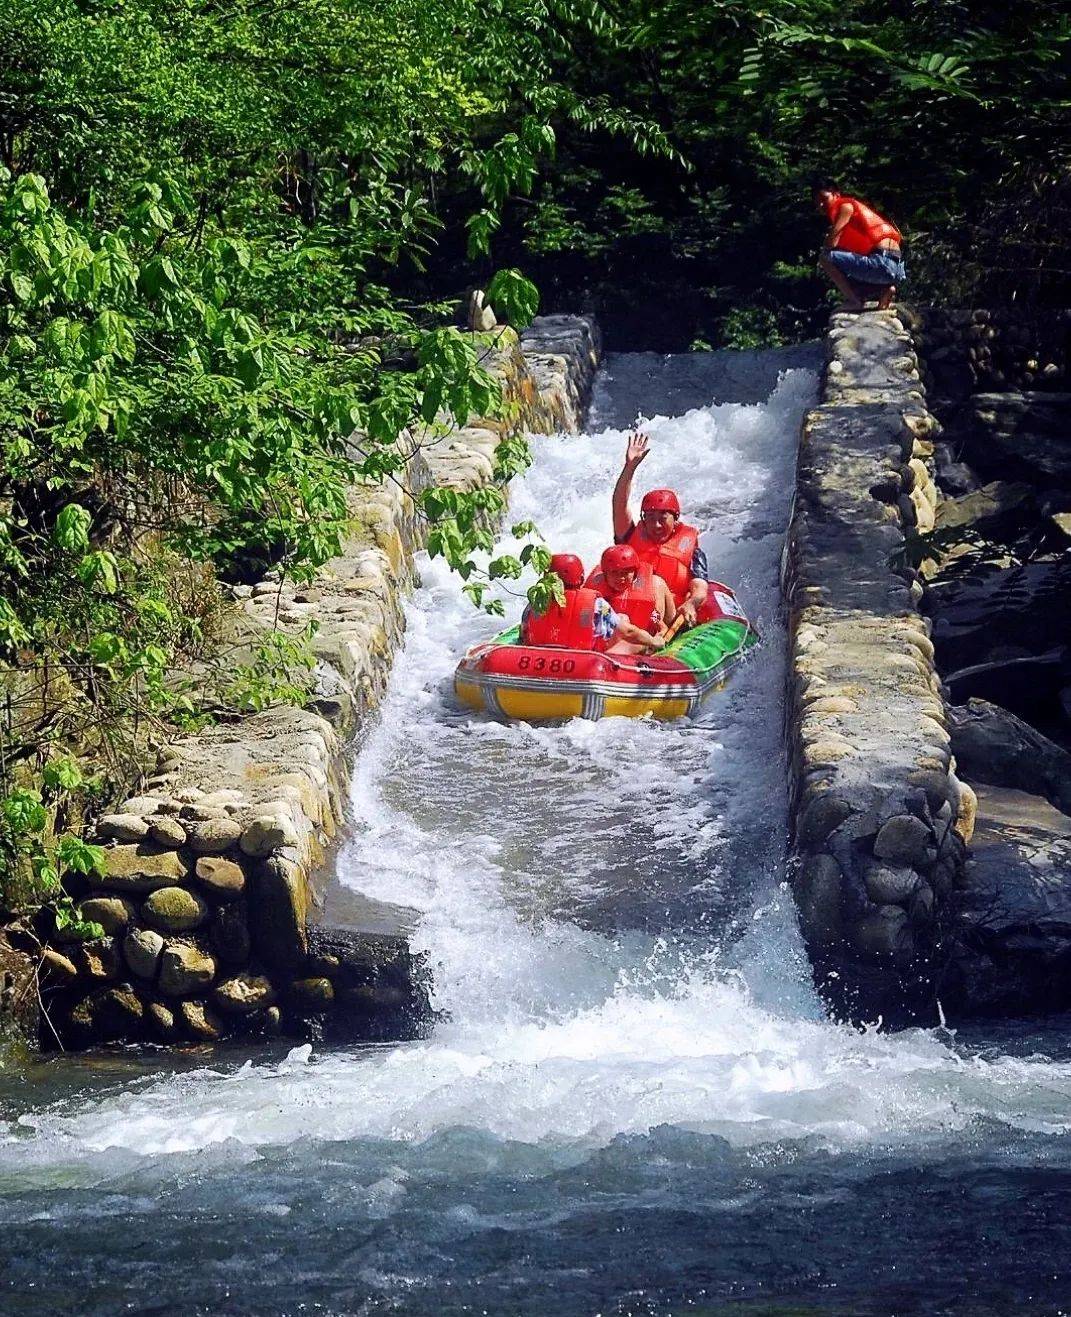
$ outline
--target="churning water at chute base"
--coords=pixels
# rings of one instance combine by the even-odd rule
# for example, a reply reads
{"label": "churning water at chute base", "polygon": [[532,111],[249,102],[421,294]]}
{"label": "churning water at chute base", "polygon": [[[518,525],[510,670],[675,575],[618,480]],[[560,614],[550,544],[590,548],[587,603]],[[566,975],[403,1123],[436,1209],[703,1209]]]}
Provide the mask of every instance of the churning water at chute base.
{"label": "churning water at chute base", "polygon": [[449,680],[459,652],[491,629],[440,564],[426,561],[384,712],[360,751],[353,784],[355,827],[338,860],[341,883],[422,912],[415,939],[433,968],[440,1021],[428,1041],[394,1047],[337,1050],[266,1048],[249,1055],[57,1060],[0,1075],[0,1312],[249,1313],[1055,1313],[1069,1298],[1071,1051],[1064,1021],[1041,1030],[862,1032],[828,1022],[812,988],[783,873],[787,807],[782,746],[783,628],[776,585],[801,415],[816,393],[814,352],[786,352],[611,356],[600,377],[588,435],[536,439],[534,468],[513,487],[512,519],[536,519],[551,545],[594,560],[609,537],[609,496],[631,420],[642,412],[653,444],[637,486],[675,485],[704,534],[712,572],[735,586],[765,641],[694,725],[618,720],[551,727],[505,726],[468,714],[453,699]]}

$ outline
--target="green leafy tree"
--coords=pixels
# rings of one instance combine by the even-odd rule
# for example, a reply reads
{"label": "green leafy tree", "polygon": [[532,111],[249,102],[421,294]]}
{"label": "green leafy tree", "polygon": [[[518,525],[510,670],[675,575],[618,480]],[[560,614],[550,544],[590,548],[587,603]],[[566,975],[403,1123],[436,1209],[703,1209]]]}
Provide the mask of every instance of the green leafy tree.
{"label": "green leafy tree", "polygon": [[759,5],[746,0],[614,0],[557,64],[560,79],[585,91],[590,103],[611,95],[623,114],[646,114],[663,127],[672,153],[648,159],[567,117],[559,125],[557,156],[530,201],[516,198],[507,206],[495,243],[503,259],[527,265],[554,309],[584,287],[608,320],[652,341],[754,343],[742,325],[769,324],[768,342],[814,334],[825,311],[828,285],[814,275],[815,251],[823,225],[809,207],[812,175],[830,175],[892,215],[909,235],[910,296],[921,301],[1061,307],[1071,294],[1068,257],[1071,15],[1038,0],[1014,6],[946,0],[926,4],[779,0]]}
{"label": "green leafy tree", "polygon": [[[557,120],[644,128],[558,79],[554,56],[567,53],[570,33],[598,28],[599,12],[468,0],[309,0],[298,7],[209,0],[0,0],[0,41],[12,55],[0,73],[0,642],[8,709],[0,752],[0,785],[17,816],[28,798],[49,816],[10,823],[0,852],[42,881],[57,871],[57,815],[76,823],[84,781],[54,791],[42,776],[57,752],[87,765],[106,792],[135,773],[145,734],[303,696],[301,639],[268,636],[214,693],[176,679],[185,658],[211,656],[221,601],[216,582],[269,566],[302,580],[337,553],[349,527],[349,490],[357,483],[404,480],[410,433],[501,413],[486,340],[450,326],[447,307],[407,292],[455,210],[471,251],[483,260],[509,198],[527,193],[555,148]],[[495,560],[490,525],[505,505],[501,490],[422,495],[432,548],[460,571],[480,605],[495,610],[491,582],[515,578],[518,562],[544,563],[537,541]],[[517,269],[504,269],[490,285],[500,314],[520,327],[535,313],[536,290]],[[501,444],[497,472],[504,481],[528,460],[523,442]]]}

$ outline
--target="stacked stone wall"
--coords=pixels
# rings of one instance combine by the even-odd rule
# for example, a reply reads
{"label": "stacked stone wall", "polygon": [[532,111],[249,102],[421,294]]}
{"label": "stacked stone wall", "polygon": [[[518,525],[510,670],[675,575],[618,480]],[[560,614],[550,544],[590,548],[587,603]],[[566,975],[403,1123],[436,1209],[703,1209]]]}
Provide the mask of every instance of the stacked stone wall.
{"label": "stacked stone wall", "polygon": [[803,420],[795,501],[786,547],[782,580],[790,619],[789,724],[794,842],[792,884],[818,987],[837,1013],[858,1020],[927,1018],[933,1008],[946,903],[957,884],[972,823],[972,794],[955,778],[945,711],[926,621],[917,610],[923,589],[911,560],[911,537],[934,526],[933,440],[938,426],[926,406],[913,340],[896,313],[832,316],[821,403]]}
{"label": "stacked stone wall", "polygon": [[431,1018],[424,969],[408,947],[405,911],[379,906],[355,926],[325,928],[322,917],[327,855],[345,820],[346,785],[353,744],[382,698],[404,627],[402,603],[424,533],[413,494],[429,483],[470,488],[492,481],[496,446],[507,433],[579,429],[600,352],[597,328],[587,319],[559,316],[538,319],[522,338],[501,330],[490,366],[504,383],[504,414],[438,434],[407,435],[407,481],[357,488],[352,495],[353,533],[340,557],[327,564],[310,587],[272,579],[236,590],[235,632],[254,637],[269,627],[296,631],[315,621],[316,695],[305,708],[280,706],[177,742],[165,750],[138,795],[97,820],[97,839],[106,846],[106,873],[79,892],[82,917],[99,922],[106,936],[91,942],[57,943],[46,949],[42,969],[48,1034],[70,1047],[111,1040],[208,1041],[234,1033],[277,1033],[379,1040],[416,1036]]}
{"label": "stacked stone wall", "polygon": [[1012,391],[1066,391],[1071,380],[1071,312],[1060,310],[1040,312],[1019,312],[1009,309],[958,309],[919,307],[900,311],[907,328],[913,333],[920,357],[920,375],[938,415],[943,406],[962,401],[972,393]]}

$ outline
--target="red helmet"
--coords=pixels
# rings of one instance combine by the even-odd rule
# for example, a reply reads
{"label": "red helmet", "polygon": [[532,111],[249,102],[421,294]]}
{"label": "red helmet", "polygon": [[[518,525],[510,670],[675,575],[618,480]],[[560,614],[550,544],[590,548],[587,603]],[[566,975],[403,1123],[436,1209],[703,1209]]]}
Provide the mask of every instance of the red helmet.
{"label": "red helmet", "polygon": [[679,517],[681,512],[678,497],[672,489],[660,488],[649,491],[643,498],[641,505],[641,512],[654,511],[660,511],[669,512]]}
{"label": "red helmet", "polygon": [[558,575],[566,588],[578,588],[583,584],[585,573],[581,559],[573,554],[564,553],[552,555],[548,569]]}
{"label": "red helmet", "polygon": [[629,544],[615,544],[605,549],[601,556],[600,564],[604,572],[613,571],[636,571],[639,567],[639,558],[635,551]]}

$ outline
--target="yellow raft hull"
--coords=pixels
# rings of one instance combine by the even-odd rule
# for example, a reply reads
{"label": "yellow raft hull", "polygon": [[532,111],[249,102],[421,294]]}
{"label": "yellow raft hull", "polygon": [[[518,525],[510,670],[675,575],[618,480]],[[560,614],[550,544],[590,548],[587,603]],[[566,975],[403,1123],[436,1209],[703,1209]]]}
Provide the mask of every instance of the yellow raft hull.
{"label": "yellow raft hull", "polygon": [[[649,695],[643,693],[602,695],[596,707],[589,691],[546,690],[509,687],[499,683],[487,684],[458,672],[455,677],[455,690],[460,702],[473,709],[503,718],[528,722],[561,721],[582,717],[648,717],[667,721],[685,717],[694,712],[695,695],[672,697]],[[725,684],[724,680],[710,686],[703,694],[722,689]]]}

